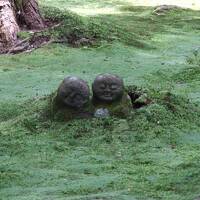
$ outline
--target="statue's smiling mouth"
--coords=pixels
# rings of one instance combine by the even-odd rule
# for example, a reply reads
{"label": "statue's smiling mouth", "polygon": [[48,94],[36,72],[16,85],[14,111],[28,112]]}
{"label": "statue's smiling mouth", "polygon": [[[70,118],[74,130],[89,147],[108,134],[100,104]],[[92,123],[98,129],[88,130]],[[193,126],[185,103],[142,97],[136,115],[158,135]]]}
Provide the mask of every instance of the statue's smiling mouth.
{"label": "statue's smiling mouth", "polygon": [[109,92],[104,92],[103,95],[105,97],[111,98],[113,95]]}

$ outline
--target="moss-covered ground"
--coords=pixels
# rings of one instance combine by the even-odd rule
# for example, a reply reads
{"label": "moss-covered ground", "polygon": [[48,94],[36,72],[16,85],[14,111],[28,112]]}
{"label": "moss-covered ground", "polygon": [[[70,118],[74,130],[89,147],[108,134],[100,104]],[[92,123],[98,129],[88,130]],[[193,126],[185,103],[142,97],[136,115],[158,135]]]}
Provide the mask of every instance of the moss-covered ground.
{"label": "moss-covered ground", "polygon": [[[19,200],[74,199],[92,200],[96,199],[143,200],[194,200],[199,198],[200,194],[200,88],[200,15],[199,11],[183,10],[174,10],[169,12],[164,16],[152,15],[152,8],[142,7],[134,7],[119,3],[121,1],[102,1],[101,7],[117,5],[119,13],[89,17],[75,17],[69,14],[69,21],[73,24],[65,24],[62,29],[55,30],[55,35],[77,31],[79,35],[84,29],[90,37],[95,35],[98,40],[98,45],[91,47],[72,48],[66,45],[52,44],[32,52],[15,55],[6,55],[0,56],[0,200]],[[65,76],[70,75],[77,75],[91,83],[98,73],[116,73],[123,78],[126,86],[135,85],[146,91],[152,101],[150,105],[134,111],[132,115],[126,119],[114,118],[104,119],[76,120],[65,123],[61,122],[53,122],[45,115],[48,103],[48,95],[54,91]],[[66,1],[44,0],[41,5],[61,6],[63,10],[84,3],[89,6],[96,1]]]}

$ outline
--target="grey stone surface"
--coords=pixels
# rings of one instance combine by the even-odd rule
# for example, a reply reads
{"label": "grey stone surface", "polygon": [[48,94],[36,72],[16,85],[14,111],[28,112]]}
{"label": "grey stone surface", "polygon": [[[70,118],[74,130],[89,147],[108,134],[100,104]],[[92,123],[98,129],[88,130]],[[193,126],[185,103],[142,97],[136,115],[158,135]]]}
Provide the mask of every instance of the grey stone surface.
{"label": "grey stone surface", "polygon": [[90,91],[89,88],[88,84],[83,80],[75,76],[71,76],[65,78],[59,87],[57,93],[57,100],[64,105],[73,108],[82,108],[89,100]]}
{"label": "grey stone surface", "polygon": [[119,77],[115,75],[107,74],[100,74],[102,75],[98,75],[94,81],[92,86],[93,94],[93,99],[96,99],[94,100],[99,101],[105,103],[111,103],[121,99],[124,93],[124,85],[123,80]]}
{"label": "grey stone surface", "polygon": [[94,114],[94,117],[99,118],[106,118],[110,116],[108,109],[104,108],[100,108],[96,110]]}

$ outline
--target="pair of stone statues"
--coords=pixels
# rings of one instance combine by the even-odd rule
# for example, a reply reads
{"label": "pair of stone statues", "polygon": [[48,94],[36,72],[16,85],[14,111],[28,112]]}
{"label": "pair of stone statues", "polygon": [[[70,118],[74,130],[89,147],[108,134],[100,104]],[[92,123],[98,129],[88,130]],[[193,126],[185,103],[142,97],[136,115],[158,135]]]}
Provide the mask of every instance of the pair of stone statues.
{"label": "pair of stone statues", "polygon": [[53,100],[53,112],[55,116],[59,113],[60,118],[67,119],[78,117],[84,117],[91,116],[102,117],[112,115],[126,115],[129,111],[131,107],[131,102],[128,96],[125,92],[123,80],[119,77],[115,75],[109,74],[101,74],[96,77],[92,85],[92,89],[93,95],[90,99],[90,89],[86,81],[74,76],[66,77],[60,85]]}

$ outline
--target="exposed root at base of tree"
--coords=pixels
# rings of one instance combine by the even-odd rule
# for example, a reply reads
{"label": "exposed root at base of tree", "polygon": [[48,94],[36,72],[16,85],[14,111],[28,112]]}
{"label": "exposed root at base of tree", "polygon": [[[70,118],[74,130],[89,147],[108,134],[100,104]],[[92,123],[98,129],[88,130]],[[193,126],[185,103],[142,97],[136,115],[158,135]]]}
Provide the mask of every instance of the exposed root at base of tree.
{"label": "exposed root at base of tree", "polygon": [[56,43],[65,44],[69,45],[75,48],[86,46],[91,46],[95,44],[95,41],[87,38],[83,38],[75,40],[75,39],[71,41],[72,40],[56,40],[51,38],[50,36],[40,35],[34,34],[31,38],[27,38],[23,40],[19,40],[12,46],[7,48],[1,49],[0,50],[0,54],[18,54],[24,52],[31,52],[36,49],[40,48],[46,45],[48,45],[52,43]]}
{"label": "exposed root at base of tree", "polygon": [[15,54],[23,52],[29,52],[33,50],[41,47],[49,43],[53,42],[50,36],[46,36],[41,33],[43,33],[48,30],[53,29],[61,25],[60,24],[60,23],[54,21],[46,20],[45,21],[46,26],[44,29],[40,30],[28,30],[27,27],[20,27],[21,31],[22,31],[32,34],[32,37],[29,37],[25,39],[21,39],[17,38],[10,44],[5,44],[0,41],[0,54]]}
{"label": "exposed root at base of tree", "polygon": [[4,49],[0,50],[0,53],[3,54],[15,54],[23,52],[30,52],[45,45],[51,43],[49,42],[53,42],[49,36],[35,36],[35,34],[32,38],[28,38],[23,40],[19,40],[11,47]]}

